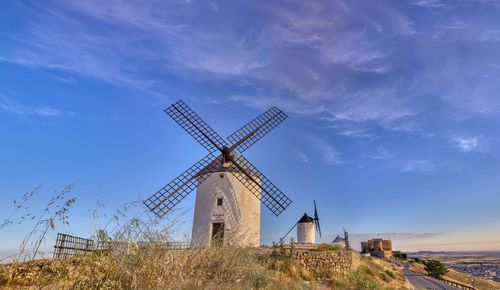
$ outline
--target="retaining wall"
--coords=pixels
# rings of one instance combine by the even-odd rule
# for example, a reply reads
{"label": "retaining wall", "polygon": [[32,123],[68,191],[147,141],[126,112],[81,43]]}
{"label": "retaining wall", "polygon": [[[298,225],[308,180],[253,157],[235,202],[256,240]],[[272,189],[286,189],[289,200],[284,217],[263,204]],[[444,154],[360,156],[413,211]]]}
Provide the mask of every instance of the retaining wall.
{"label": "retaining wall", "polygon": [[337,273],[346,274],[350,273],[356,269],[359,265],[359,254],[353,251],[343,250],[337,251],[299,251],[294,253],[293,256],[301,266],[310,271],[317,272],[332,271]]}

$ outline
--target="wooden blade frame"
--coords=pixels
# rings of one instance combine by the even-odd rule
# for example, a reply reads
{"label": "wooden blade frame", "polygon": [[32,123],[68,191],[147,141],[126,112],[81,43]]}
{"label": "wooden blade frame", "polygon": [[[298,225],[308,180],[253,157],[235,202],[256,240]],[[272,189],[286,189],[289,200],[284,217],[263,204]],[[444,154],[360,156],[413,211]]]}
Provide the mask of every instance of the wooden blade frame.
{"label": "wooden blade frame", "polygon": [[[227,170],[232,173],[270,210],[277,216],[289,206],[291,200],[273,184],[248,161],[242,156],[233,156],[229,154],[235,149],[241,152],[245,151],[288,117],[279,108],[273,107],[256,118],[228,137],[232,145],[231,148],[227,148],[227,143],[205,122],[181,100],[169,107],[164,111],[210,153],[176,178],[143,202],[157,217],[161,218],[172,209],[208,177],[210,171],[216,164],[228,158],[232,159],[231,170]],[[216,156],[216,151],[221,152],[220,156]]]}
{"label": "wooden blade frame", "polygon": [[[275,107],[273,107],[257,117],[232,134],[227,138],[233,146],[236,144],[238,144],[235,149],[242,153],[258,141],[263,137],[269,132],[276,127],[288,117],[284,112]],[[246,138],[243,142],[240,141]]]}
{"label": "wooden blade frame", "polygon": [[211,154],[209,154],[188,169],[145,201],[144,203],[157,217],[162,218],[165,214],[171,210],[190,193],[196,188],[198,184],[204,181],[209,175],[202,172],[209,171],[207,170],[221,158]]}
{"label": "wooden blade frame", "polygon": [[277,216],[287,208],[291,204],[291,200],[268,179],[259,171],[246,159],[242,156],[233,156],[233,164],[230,166],[235,168],[229,171],[253,194],[272,212]]}
{"label": "wooden blade frame", "polygon": [[223,147],[227,146],[227,143],[204,121],[191,109],[181,100],[168,107],[165,111],[168,115],[186,131],[198,142],[211,153],[218,151],[222,151]]}

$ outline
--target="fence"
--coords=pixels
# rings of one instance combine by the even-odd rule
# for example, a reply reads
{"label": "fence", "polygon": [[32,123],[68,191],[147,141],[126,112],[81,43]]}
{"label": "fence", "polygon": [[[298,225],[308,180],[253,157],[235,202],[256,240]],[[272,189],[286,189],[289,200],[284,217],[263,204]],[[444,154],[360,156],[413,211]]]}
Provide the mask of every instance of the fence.
{"label": "fence", "polygon": [[68,235],[69,234],[58,233],[55,246],[54,247],[54,253],[53,257],[56,259],[69,257],[77,255],[84,255],[92,252],[107,251],[127,247],[130,243],[134,243],[140,248],[142,248],[153,245],[166,249],[173,250],[181,250],[190,248],[190,241],[151,242],[135,241],[100,241],[95,245],[94,240]]}
{"label": "fence", "polygon": [[55,246],[54,254],[54,258],[58,259],[72,256],[80,254],[85,254],[94,251],[94,242],[93,240],[69,235],[61,233],[58,233]]}
{"label": "fence", "polygon": [[447,284],[455,287],[461,289],[471,290],[475,290],[477,289],[468,285],[463,284],[456,282],[441,278],[439,278],[437,279]]}
{"label": "fence", "polygon": [[190,241],[176,241],[172,242],[166,242],[165,244],[167,248],[172,249],[186,249],[190,248]]}

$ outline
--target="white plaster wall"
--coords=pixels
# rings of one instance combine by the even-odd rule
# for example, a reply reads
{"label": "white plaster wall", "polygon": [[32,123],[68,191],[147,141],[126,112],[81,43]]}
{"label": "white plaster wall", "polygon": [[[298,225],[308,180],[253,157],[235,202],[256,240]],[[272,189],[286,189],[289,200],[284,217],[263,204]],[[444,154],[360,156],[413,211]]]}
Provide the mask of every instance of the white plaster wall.
{"label": "white plaster wall", "polygon": [[312,222],[308,222],[304,223],[298,223],[297,226],[297,242],[302,244],[307,243],[315,243],[315,230],[314,223]]}
{"label": "white plaster wall", "polygon": [[[224,222],[225,226],[224,239],[224,245],[234,245],[256,247],[260,246],[260,200],[249,191],[233,174],[240,174],[238,173],[219,172],[221,173],[214,173],[198,186],[196,198],[191,241],[191,245],[197,247],[211,245],[212,222]],[[217,206],[217,198],[223,197],[223,206]]]}

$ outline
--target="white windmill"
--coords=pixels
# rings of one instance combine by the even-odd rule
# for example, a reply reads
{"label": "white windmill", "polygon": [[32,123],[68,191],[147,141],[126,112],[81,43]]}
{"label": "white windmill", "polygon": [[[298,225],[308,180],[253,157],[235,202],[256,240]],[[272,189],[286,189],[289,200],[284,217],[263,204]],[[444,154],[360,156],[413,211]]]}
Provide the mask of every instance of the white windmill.
{"label": "white windmill", "polygon": [[319,222],[319,217],[315,201],[314,201],[314,217],[310,217],[306,212],[299,221],[288,231],[286,235],[279,240],[283,241],[290,232],[297,226],[297,243],[302,244],[316,244],[316,230],[321,238],[321,230]]}
{"label": "white windmill", "polygon": [[222,138],[204,121],[182,101],[178,101],[164,111],[172,118],[197,141],[208,150],[209,154],[149,198],[144,202],[147,207],[160,218],[171,210],[190,193],[197,188],[192,234],[191,246],[203,246],[232,244],[243,246],[260,246],[260,206],[261,202],[277,216],[291,203],[290,199],[273,184],[246,159],[241,154],[288,117],[278,108],[274,107],[265,112],[228,137],[229,144]]}

